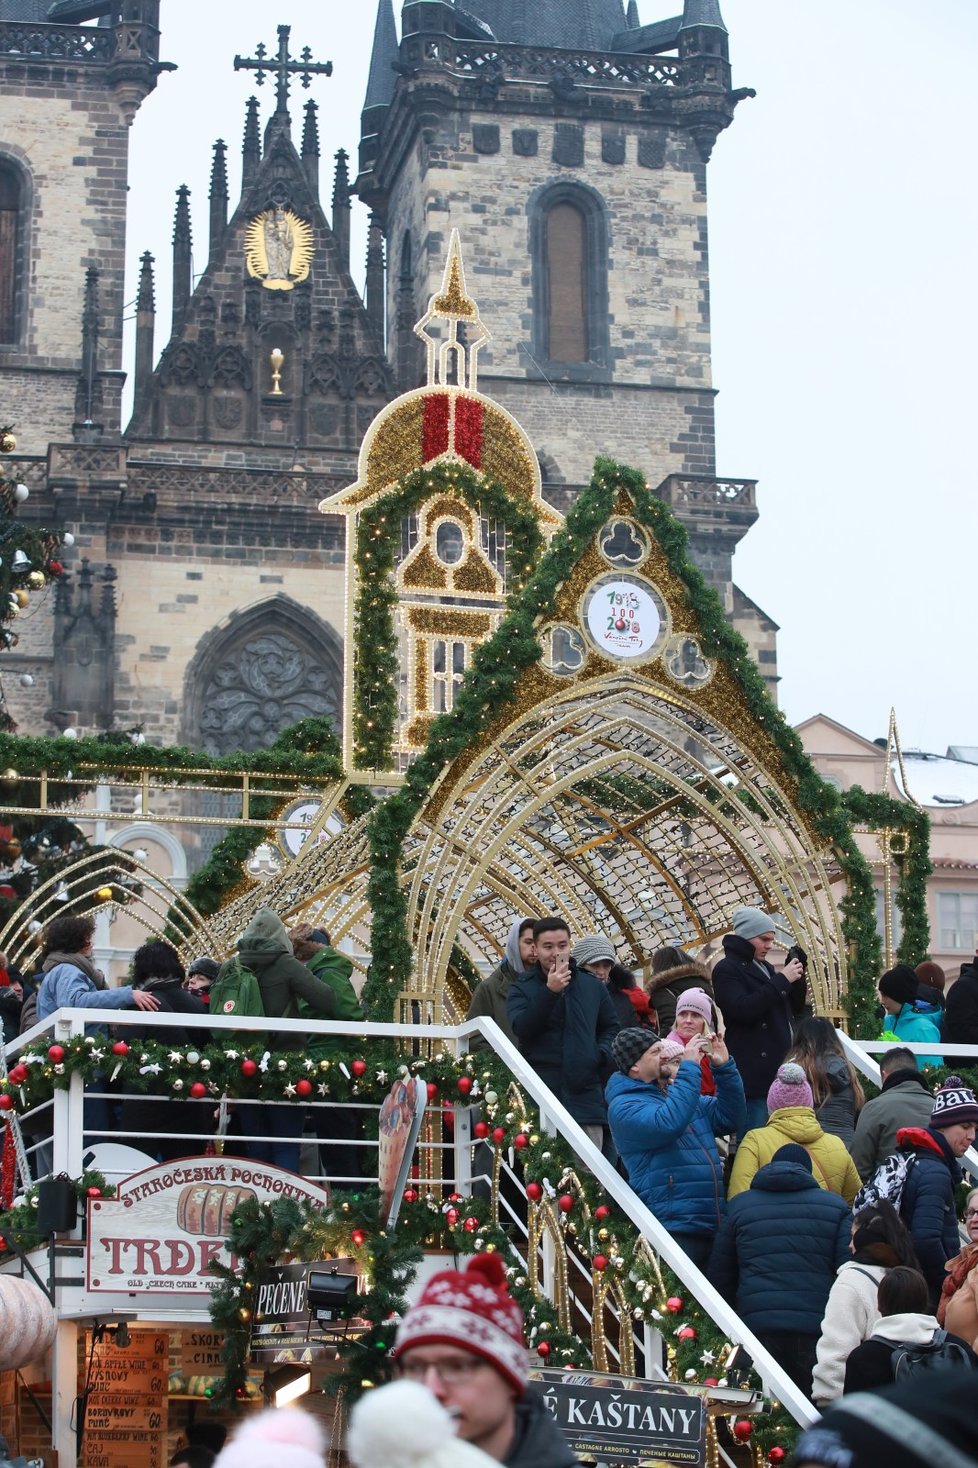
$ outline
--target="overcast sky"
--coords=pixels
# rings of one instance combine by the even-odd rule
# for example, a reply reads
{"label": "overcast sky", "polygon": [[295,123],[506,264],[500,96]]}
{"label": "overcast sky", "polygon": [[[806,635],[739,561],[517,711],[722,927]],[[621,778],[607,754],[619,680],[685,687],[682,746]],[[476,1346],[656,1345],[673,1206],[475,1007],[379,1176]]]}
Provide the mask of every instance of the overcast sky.
{"label": "overcast sky", "polygon": [[[736,85],[756,88],[716,147],[709,172],[713,336],[720,475],[757,478],[760,518],[735,556],[735,580],[780,626],[781,704],[793,723],[821,711],[870,738],[885,735],[889,706],[895,704],[904,744],[942,752],[949,743],[978,745],[972,639],[978,595],[973,344],[978,334],[973,96],[978,65],[977,0],[722,0]],[[168,268],[174,191],[183,181],[191,185],[197,270],[205,265],[210,144],[220,135],[228,142],[233,205],[238,187],[244,104],[254,79],[231,68],[235,51],[251,56],[259,39],[273,50],[277,23],[292,23],[293,53],[309,43],[316,58],[334,61],[334,77],[317,81],[325,201],[330,200],[332,155],[342,145],[354,161],[374,17],[374,0],[163,0],[161,55],[179,66],[144,105],[133,127],[128,299],[134,298],[139,254],[148,247],[157,257],[158,353],[169,334]],[[638,0],[643,24],[674,14],[679,5]],[[363,229],[354,244],[356,278],[362,284]],[[299,89],[292,119],[298,135],[304,94]],[[260,94],[265,116],[275,93],[267,81]]]}

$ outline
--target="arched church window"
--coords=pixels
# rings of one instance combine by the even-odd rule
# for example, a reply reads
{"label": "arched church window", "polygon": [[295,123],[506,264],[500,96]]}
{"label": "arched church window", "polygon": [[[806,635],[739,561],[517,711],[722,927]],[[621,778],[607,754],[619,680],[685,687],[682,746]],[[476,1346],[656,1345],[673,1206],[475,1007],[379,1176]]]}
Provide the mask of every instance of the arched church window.
{"label": "arched church window", "polygon": [[23,231],[24,190],[20,173],[7,161],[0,159],[0,343],[9,344],[18,340],[18,293]]}
{"label": "arched church window", "polygon": [[436,532],[435,547],[437,557],[445,566],[456,566],[462,559],[465,548],[464,536],[461,525],[446,519],[439,524]]}
{"label": "arched church window", "polygon": [[541,370],[572,380],[607,380],[610,356],[608,329],[608,232],[605,206],[599,195],[584,185],[563,181],[540,192],[530,202],[530,238],[533,278],[534,360]]}

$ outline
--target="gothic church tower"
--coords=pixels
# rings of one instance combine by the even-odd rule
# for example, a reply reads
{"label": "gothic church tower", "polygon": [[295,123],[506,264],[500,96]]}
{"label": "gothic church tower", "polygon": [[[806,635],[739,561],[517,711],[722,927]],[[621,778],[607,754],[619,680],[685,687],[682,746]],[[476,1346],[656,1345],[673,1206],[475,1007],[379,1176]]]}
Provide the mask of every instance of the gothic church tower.
{"label": "gothic church tower", "polygon": [[97,441],[105,431],[118,433],[121,390],[128,129],[141,103],[154,87],[159,71],[159,0],[0,0],[0,390],[7,413],[16,412],[19,447],[26,454],[45,454],[50,440]]}
{"label": "gothic church tower", "polygon": [[745,93],[732,91],[727,32],[716,0],[686,0],[682,16],[643,26],[624,0],[464,0],[404,0],[398,42],[392,0],[379,0],[374,47],[363,113],[357,190],[386,236],[388,349],[402,391],[418,384],[421,367],[410,329],[437,282],[451,230],[458,229],[493,343],[481,358],[483,389],[523,423],[540,456],[545,491],[558,505],[589,479],[595,455],[605,452],[640,467],[688,527],[693,556],[723,597],[728,613],[751,644],[766,677],[775,682],[774,624],[732,585],[732,551],[757,516],[752,481],[718,479],[715,452],[707,242],[706,169],[713,145]]}

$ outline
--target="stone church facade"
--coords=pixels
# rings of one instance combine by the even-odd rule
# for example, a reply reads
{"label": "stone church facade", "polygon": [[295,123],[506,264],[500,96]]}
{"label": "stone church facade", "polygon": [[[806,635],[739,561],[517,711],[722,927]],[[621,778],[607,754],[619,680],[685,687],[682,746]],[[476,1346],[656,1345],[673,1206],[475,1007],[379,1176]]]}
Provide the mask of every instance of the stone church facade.
{"label": "stone church facade", "polygon": [[[318,513],[318,503],[356,479],[359,441],[383,405],[424,377],[414,326],[441,277],[452,228],[462,237],[471,291],[494,338],[480,360],[481,388],[523,423],[540,459],[545,497],[564,510],[602,452],[640,467],[690,530],[692,551],[775,686],[775,626],[731,581],[731,554],[756,517],[753,483],[716,474],[708,296],[706,167],[712,145],[735,114],[726,35],[716,0],[686,0],[683,16],[642,27],[624,0],[466,0],[410,0],[401,7],[399,41],[391,0],[380,0],[355,179],[339,151],[328,207],[320,192],[320,148],[314,103],[292,118],[286,65],[264,128],[252,101],[245,117],[241,198],[229,201],[224,144],[214,146],[206,270],[193,286],[188,199],[178,194],[173,237],[174,301],[164,345],[155,316],[152,257],[144,256],[138,292],[133,419],[120,425],[127,130],[160,74],[160,0],[0,0],[0,415],[15,424],[19,449],[4,469],[29,485],[28,517],[74,531],[69,576],[16,623],[18,642],[1,657],[4,696],[23,733],[141,727],[153,742],[183,742],[218,753],[259,747],[304,714],[337,715],[343,699],[344,551],[342,520]],[[349,272],[352,197],[371,209],[366,293],[362,299]]]}

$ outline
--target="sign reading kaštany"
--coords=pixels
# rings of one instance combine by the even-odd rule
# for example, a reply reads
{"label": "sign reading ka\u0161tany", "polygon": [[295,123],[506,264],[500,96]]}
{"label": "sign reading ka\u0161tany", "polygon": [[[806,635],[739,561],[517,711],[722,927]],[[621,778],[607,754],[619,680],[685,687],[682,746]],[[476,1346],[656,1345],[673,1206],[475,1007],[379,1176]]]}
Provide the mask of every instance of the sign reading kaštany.
{"label": "sign reading ka\u0161tany", "polygon": [[705,1463],[706,1422],[704,1397],[679,1385],[628,1377],[568,1372],[536,1371],[530,1377],[539,1384],[547,1406],[568,1445],[580,1456],[621,1465],[689,1465],[699,1468]]}
{"label": "sign reading ka\u0161tany", "polygon": [[282,1198],[311,1202],[324,1209],[329,1203],[328,1191],[284,1169],[235,1158],[190,1158],[153,1166],[121,1182],[116,1198],[89,1200],[86,1255],[88,1291],[157,1291],[208,1294],[214,1281],[209,1268],[213,1261],[229,1262],[226,1244],[235,1210],[247,1198],[264,1202]]}

